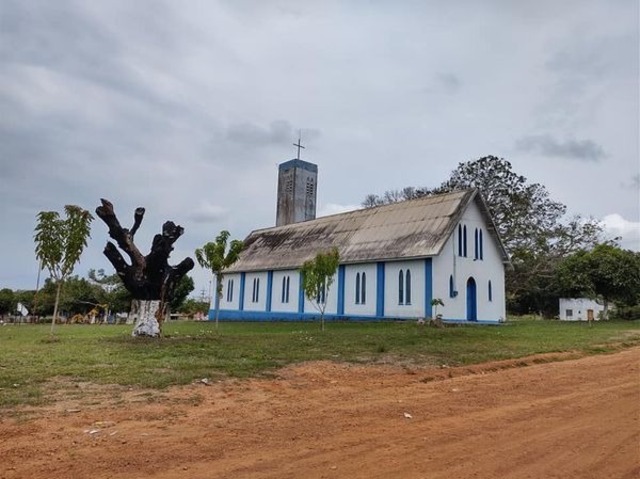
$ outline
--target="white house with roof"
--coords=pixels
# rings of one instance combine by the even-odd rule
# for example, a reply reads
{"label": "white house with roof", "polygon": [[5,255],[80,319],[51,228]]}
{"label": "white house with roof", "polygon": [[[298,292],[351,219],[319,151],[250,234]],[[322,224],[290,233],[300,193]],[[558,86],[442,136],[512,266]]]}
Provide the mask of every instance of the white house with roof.
{"label": "white house with roof", "polygon": [[559,298],[559,319],[569,321],[585,321],[600,320],[604,311],[604,305],[593,299],[585,298]]}
{"label": "white house with roof", "polygon": [[220,304],[213,304],[210,313],[212,319],[218,306],[220,320],[302,320],[317,318],[320,314],[304,296],[299,268],[318,253],[337,248],[340,255],[340,264],[333,284],[326,295],[325,318],[340,320],[386,320],[428,318],[433,316],[431,300],[439,297],[445,305],[437,308],[445,321],[499,322],[505,318],[505,268],[509,263],[509,258],[499,237],[486,204],[477,190],[469,189],[359,210],[253,231],[245,240],[245,248],[236,263],[225,271]]}

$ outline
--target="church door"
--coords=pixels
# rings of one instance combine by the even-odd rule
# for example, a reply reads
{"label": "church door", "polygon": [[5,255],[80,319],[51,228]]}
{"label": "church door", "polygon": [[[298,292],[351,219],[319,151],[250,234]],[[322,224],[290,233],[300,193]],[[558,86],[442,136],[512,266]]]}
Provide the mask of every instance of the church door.
{"label": "church door", "polygon": [[468,321],[477,321],[477,300],[476,283],[474,279],[470,277],[467,282],[466,288],[467,318]]}

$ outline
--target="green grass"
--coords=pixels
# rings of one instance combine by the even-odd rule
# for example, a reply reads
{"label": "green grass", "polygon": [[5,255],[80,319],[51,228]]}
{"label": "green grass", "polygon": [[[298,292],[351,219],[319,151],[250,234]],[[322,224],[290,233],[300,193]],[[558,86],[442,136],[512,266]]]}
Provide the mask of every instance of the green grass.
{"label": "green grass", "polygon": [[456,326],[440,329],[417,326],[414,322],[328,323],[324,334],[316,323],[221,323],[217,333],[212,323],[175,322],[164,325],[165,338],[155,340],[130,338],[131,326],[62,325],[57,327],[55,337],[50,339],[48,325],[8,325],[0,328],[0,408],[21,404],[37,404],[43,400],[43,385],[49,378],[62,377],[76,381],[158,388],[176,384],[186,384],[200,378],[246,377],[265,374],[287,364],[312,360],[325,360],[368,363],[391,362],[416,365],[443,364],[453,366],[553,352],[574,351],[586,354],[594,354],[640,344],[640,322],[603,322],[590,327],[584,323],[524,320],[510,322],[502,326]]}

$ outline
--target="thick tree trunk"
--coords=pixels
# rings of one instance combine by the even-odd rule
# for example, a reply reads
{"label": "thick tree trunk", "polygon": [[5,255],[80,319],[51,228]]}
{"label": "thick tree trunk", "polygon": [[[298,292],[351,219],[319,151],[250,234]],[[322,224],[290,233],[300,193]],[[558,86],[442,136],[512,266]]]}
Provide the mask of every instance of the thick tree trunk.
{"label": "thick tree trunk", "polygon": [[161,333],[161,329],[160,327],[162,314],[160,300],[138,300],[138,307],[137,316],[132,334],[133,337],[159,337]]}
{"label": "thick tree trunk", "polygon": [[133,226],[130,230],[121,226],[115,214],[112,204],[107,200],[101,199],[102,205],[96,208],[96,213],[109,228],[109,235],[129,257],[129,264],[111,241],[107,243],[104,253],[114,267],[125,287],[139,303],[138,317],[132,336],[146,336],[155,337],[160,336],[162,323],[169,303],[174,294],[177,282],[195,266],[192,258],[186,258],[176,266],[168,265],[168,259],[175,242],[184,232],[183,228],[170,221],[165,222],[162,227],[162,233],[154,236],[149,255],[144,256],[135,245],[134,237],[143,219],[145,209],[140,207],[135,210]]}

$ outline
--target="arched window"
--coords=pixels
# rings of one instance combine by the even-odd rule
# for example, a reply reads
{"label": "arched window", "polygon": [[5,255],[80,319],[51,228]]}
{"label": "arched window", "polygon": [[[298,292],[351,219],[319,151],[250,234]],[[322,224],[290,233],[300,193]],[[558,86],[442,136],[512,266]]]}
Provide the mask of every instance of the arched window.
{"label": "arched window", "polygon": [[466,257],[467,257],[467,251],[468,253],[467,246],[467,228],[465,224],[463,227],[463,256]]}
{"label": "arched window", "polygon": [[481,228],[479,231],[479,257],[482,261],[483,259],[483,233]]}
{"label": "arched window", "polygon": [[492,302],[492,283],[490,279],[488,282],[488,301]]}
{"label": "arched window", "polygon": [[455,298],[455,291],[454,280],[452,275],[450,275],[449,282],[449,297],[453,298],[454,296]]}
{"label": "arched window", "polygon": [[254,278],[253,283],[253,289],[252,302],[257,303],[259,300],[259,287],[260,279],[258,278]]}
{"label": "arched window", "polygon": [[480,256],[479,251],[480,247],[479,242],[479,232],[477,228],[476,227],[474,234],[474,259],[478,260]]}
{"label": "arched window", "polygon": [[231,302],[232,300],[232,280],[228,280],[227,286],[226,299],[227,302]]}
{"label": "arched window", "polygon": [[286,302],[286,278],[287,277],[283,276],[282,281],[281,304]]}
{"label": "arched window", "polygon": [[360,300],[361,298],[361,304],[366,304],[366,273],[364,272],[362,273],[361,286],[361,295]]}
{"label": "arched window", "polygon": [[399,275],[398,296],[398,304],[402,305],[403,303],[404,305],[404,273],[402,269],[399,271]]}
{"label": "arched window", "polygon": [[460,223],[458,226],[458,256],[460,256],[460,258],[463,254],[463,245],[462,230],[462,226]]}
{"label": "arched window", "polygon": [[288,275],[286,278],[286,289],[285,302],[288,303],[289,303],[290,293],[290,278]]}
{"label": "arched window", "polygon": [[252,302],[256,302],[256,278],[254,278],[252,284]]}
{"label": "arched window", "polygon": [[406,272],[405,291],[405,304],[409,305],[410,303],[411,305],[411,274],[409,269],[408,268]]}
{"label": "arched window", "polygon": [[323,283],[319,289],[316,296],[316,301],[318,304],[325,303],[326,301],[326,283]]}
{"label": "arched window", "polygon": [[360,273],[356,273],[355,292],[355,304],[360,304]]}

